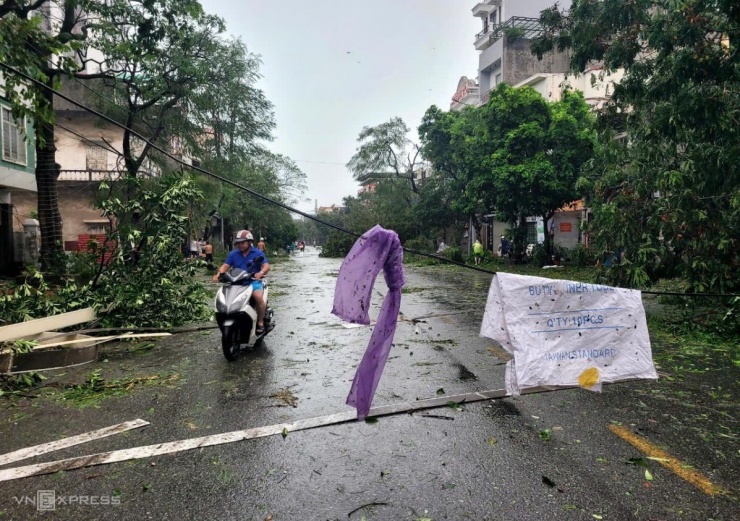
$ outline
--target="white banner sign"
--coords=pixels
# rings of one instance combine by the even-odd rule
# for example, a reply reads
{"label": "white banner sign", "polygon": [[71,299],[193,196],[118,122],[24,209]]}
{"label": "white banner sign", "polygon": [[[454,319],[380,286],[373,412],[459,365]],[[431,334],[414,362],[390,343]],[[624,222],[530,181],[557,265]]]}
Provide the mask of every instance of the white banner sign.
{"label": "white banner sign", "polygon": [[640,291],[569,281],[501,273],[495,275],[491,284],[480,334],[497,341],[515,357],[507,364],[506,385],[508,393],[516,395],[523,389],[542,386],[579,386],[591,390],[600,390],[602,382],[614,382],[627,379],[657,379]]}

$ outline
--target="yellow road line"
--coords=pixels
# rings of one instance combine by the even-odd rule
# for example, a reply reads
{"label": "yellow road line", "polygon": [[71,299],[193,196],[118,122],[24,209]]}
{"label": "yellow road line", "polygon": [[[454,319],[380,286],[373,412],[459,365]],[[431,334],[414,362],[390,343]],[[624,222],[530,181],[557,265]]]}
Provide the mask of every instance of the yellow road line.
{"label": "yellow road line", "polygon": [[727,491],[718,486],[713,484],[709,479],[699,472],[683,463],[655,445],[624,427],[612,424],[608,426],[612,432],[635,447],[649,457],[656,458],[659,463],[707,494],[713,496],[727,493]]}

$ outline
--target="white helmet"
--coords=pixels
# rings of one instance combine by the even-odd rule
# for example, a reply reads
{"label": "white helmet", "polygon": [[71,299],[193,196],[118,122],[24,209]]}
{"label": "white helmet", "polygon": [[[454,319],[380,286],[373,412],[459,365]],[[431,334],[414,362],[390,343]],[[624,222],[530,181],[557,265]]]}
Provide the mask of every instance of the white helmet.
{"label": "white helmet", "polygon": [[253,236],[251,232],[247,230],[240,230],[239,233],[238,231],[234,240],[234,244],[237,244],[244,241],[253,241]]}

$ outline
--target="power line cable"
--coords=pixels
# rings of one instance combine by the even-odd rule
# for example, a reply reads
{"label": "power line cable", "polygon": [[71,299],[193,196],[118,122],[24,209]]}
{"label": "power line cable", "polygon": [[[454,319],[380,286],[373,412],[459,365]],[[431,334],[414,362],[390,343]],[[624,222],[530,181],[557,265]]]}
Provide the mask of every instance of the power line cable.
{"label": "power line cable", "polygon": [[292,161],[299,163],[321,164],[326,165],[334,165],[339,166],[346,167],[345,163],[332,162],[318,161],[306,160],[292,159]]}
{"label": "power line cable", "polygon": [[270,203],[324,225],[340,231],[345,232],[359,238],[361,235],[354,233],[332,224],[317,218],[307,213],[294,208],[279,201],[274,200],[228,179],[208,171],[200,167],[187,163],[171,154],[156,144],[151,142],[138,132],[129,128],[109,117],[84,105],[61,93],[19,70],[1,61],[0,66],[12,73],[22,77],[28,81],[42,88],[49,90],[59,97],[88,112],[122,129],[128,131],[133,135],[155,150],[182,166],[191,169],[240,189],[266,202]]}
{"label": "power line cable", "polygon": [[[194,165],[189,164],[173,155],[154,143],[149,142],[144,136],[109,117],[84,105],[57,91],[51,87],[4,62],[0,62],[1,67],[15,74],[40,87],[48,90],[61,98],[90,113],[124,130],[128,130],[132,134],[154,149],[183,167],[188,168],[218,180],[246,192],[263,201],[277,206],[328,227],[357,238],[364,238],[364,236],[320,219],[312,215],[270,198],[241,185],[235,182]],[[455,265],[472,270],[495,275],[495,271],[468,265],[467,264],[424,252],[402,247],[403,251]],[[692,293],[645,291],[640,291],[645,294],[691,297],[738,297],[740,294]]]}
{"label": "power line cable", "polygon": [[[79,102],[7,64],[0,61],[0,66],[34,84],[50,91],[59,97],[88,112],[124,130],[128,130],[132,134],[154,149],[183,167],[189,168],[246,192],[265,202],[278,206],[290,212],[295,213],[318,223],[357,238],[362,238],[362,235],[320,219],[312,215],[270,198],[241,185],[235,182],[194,165],[189,164],[166,151],[156,144],[150,142],[144,136],[109,117]],[[438,260],[466,268],[490,274],[496,274],[493,271],[468,265],[464,263],[415,250],[403,248],[406,252]]]}

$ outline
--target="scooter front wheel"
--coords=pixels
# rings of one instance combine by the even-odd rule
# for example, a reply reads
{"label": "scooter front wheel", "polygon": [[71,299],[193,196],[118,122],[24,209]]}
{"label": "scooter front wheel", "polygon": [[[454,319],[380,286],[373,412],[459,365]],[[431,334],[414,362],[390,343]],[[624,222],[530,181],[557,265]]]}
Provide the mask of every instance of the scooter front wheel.
{"label": "scooter front wheel", "polygon": [[239,351],[238,336],[238,331],[236,327],[229,328],[226,328],[222,336],[222,348],[224,356],[228,361],[232,361],[236,360]]}

